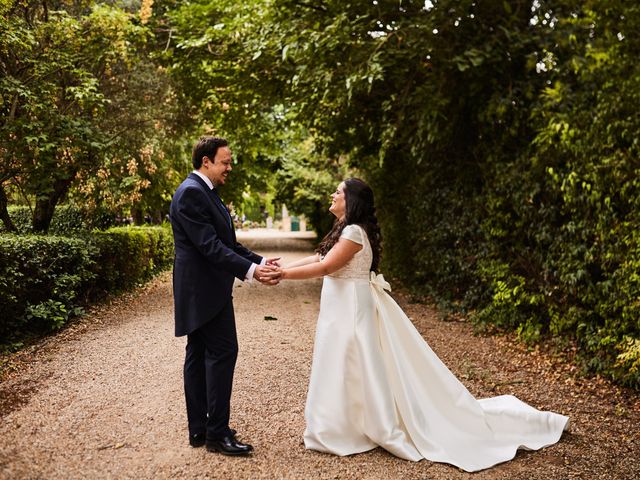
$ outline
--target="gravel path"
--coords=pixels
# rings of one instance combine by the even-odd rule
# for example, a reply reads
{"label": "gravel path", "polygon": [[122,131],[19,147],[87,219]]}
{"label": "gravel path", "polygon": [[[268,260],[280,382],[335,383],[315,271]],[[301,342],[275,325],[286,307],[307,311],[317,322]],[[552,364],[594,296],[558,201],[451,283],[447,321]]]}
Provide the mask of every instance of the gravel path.
{"label": "gravel path", "polygon": [[[5,360],[0,388],[0,479],[154,478],[429,479],[538,479],[593,478],[622,479],[640,478],[640,440],[636,426],[640,420],[640,399],[636,392],[616,388],[603,380],[578,378],[570,365],[541,351],[527,351],[506,337],[477,337],[466,322],[442,322],[433,308],[413,302],[401,293],[393,293],[433,348],[477,397],[511,393],[539,408],[550,409],[572,416],[572,430],[556,445],[538,452],[520,452],[514,461],[471,475],[447,465],[400,460],[380,449],[354,456],[342,458],[305,450],[302,443],[303,413],[322,280],[291,282],[275,287],[237,283],[234,295],[240,346],[232,403],[232,427],[240,431],[240,438],[254,445],[256,452],[251,458],[231,458],[188,447],[182,383],[182,364],[185,339],[173,337],[171,277],[166,273],[138,291],[98,307],[63,332]],[[288,262],[309,253],[298,248],[305,240],[254,239],[252,247],[264,255],[283,255]]]}

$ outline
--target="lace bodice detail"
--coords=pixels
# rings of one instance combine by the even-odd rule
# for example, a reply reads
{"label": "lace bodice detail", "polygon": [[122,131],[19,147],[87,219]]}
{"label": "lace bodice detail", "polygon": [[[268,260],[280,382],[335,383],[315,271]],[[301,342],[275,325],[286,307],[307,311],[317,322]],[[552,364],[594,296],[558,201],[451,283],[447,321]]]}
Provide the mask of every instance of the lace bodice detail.
{"label": "lace bodice detail", "polygon": [[345,227],[341,234],[341,238],[345,238],[363,246],[346,265],[337,271],[329,275],[330,277],[348,279],[362,279],[369,280],[370,276],[370,271],[373,255],[371,247],[366,233],[362,227],[353,224]]}

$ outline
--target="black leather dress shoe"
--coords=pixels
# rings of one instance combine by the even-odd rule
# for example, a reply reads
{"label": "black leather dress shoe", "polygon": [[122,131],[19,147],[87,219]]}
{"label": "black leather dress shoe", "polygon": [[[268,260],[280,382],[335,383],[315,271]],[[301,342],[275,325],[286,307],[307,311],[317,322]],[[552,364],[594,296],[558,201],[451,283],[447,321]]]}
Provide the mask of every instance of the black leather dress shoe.
{"label": "black leather dress shoe", "polygon": [[225,455],[248,455],[253,451],[253,447],[250,445],[242,443],[236,440],[234,436],[228,436],[218,440],[206,440],[206,447],[208,451],[221,453]]}
{"label": "black leather dress shoe", "polygon": [[192,447],[196,448],[204,446],[206,441],[204,432],[199,434],[189,435],[189,443]]}
{"label": "black leather dress shoe", "polygon": [[[196,448],[204,446],[206,442],[206,437],[204,433],[200,433],[200,434],[189,435],[189,443],[192,447]],[[237,431],[233,429],[230,429],[230,433],[231,437],[235,437]]]}

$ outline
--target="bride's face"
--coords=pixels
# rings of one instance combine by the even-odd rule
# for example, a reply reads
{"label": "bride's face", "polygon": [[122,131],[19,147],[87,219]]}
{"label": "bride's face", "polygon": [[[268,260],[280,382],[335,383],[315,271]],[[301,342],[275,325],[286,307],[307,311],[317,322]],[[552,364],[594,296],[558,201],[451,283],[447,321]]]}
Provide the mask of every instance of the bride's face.
{"label": "bride's face", "polygon": [[343,218],[346,212],[346,205],[344,189],[345,187],[344,181],[338,185],[338,186],[335,192],[331,195],[332,201],[329,211],[333,214],[339,219]]}

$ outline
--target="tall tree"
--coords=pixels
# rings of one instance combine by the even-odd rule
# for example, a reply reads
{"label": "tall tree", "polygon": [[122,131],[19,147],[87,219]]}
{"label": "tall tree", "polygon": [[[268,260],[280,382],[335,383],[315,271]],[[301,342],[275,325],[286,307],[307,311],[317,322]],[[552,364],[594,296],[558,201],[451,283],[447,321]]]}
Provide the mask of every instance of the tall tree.
{"label": "tall tree", "polygon": [[0,86],[5,101],[1,106],[4,120],[0,126],[0,147],[3,157],[5,181],[9,178],[34,199],[33,227],[35,231],[47,231],[56,205],[67,195],[74,182],[92,177],[106,165],[116,163],[123,165],[122,174],[130,171],[131,162],[139,163],[143,152],[154,139],[162,138],[162,131],[165,127],[163,112],[170,112],[172,107],[168,81],[158,81],[164,74],[143,55],[150,33],[134,15],[114,7],[86,2],[68,7],[63,1],[54,9],[46,2],[7,2],[2,10],[3,44],[0,50],[0,63],[3,75]]}

